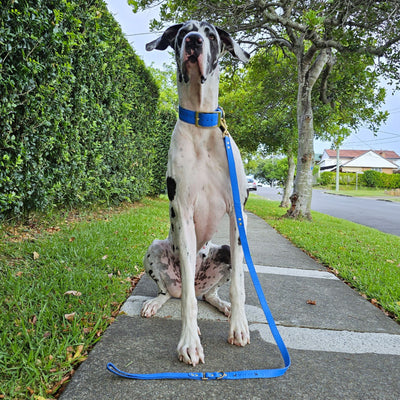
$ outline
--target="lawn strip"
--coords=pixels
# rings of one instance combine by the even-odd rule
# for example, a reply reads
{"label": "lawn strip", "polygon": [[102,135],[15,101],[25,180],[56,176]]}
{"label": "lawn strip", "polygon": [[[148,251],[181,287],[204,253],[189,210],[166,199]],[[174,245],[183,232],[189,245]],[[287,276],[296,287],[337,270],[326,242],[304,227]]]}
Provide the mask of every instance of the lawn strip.
{"label": "lawn strip", "polygon": [[142,203],[87,215],[70,223],[61,225],[59,229],[49,231],[35,226],[35,233],[22,235],[15,231],[13,235],[3,233],[11,229],[2,227],[3,239],[0,245],[0,395],[7,399],[22,399],[38,396],[51,399],[74,368],[86,358],[88,350],[98,341],[101,335],[119,312],[119,308],[129,294],[133,278],[142,271],[142,259],[149,244],[156,238],[166,238],[169,229],[168,202],[164,199],[145,199]]}
{"label": "lawn strip", "polygon": [[295,245],[320,262],[335,271],[338,275],[375,304],[380,306],[400,322],[400,237],[382,232],[365,226],[316,212],[312,212],[313,221],[282,218],[286,211],[279,207],[279,202],[270,201],[257,196],[252,195],[247,203],[246,208],[262,218]]}

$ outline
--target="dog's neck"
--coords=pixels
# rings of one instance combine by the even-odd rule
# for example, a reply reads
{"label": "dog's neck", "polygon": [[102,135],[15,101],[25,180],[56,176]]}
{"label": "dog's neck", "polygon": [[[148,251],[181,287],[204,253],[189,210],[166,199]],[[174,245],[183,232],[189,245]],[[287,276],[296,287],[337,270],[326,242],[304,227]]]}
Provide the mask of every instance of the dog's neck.
{"label": "dog's neck", "polygon": [[202,112],[211,112],[216,110],[218,106],[219,73],[216,69],[212,74],[210,74],[205,82],[201,84],[200,79],[189,80],[186,84],[184,81],[180,82],[177,79],[178,85],[179,106],[193,111]]}

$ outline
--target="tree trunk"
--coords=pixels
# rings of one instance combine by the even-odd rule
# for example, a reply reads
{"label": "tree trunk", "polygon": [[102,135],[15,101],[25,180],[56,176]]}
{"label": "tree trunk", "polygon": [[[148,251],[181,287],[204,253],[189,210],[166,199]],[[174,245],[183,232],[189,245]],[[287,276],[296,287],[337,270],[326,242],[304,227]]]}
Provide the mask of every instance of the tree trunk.
{"label": "tree trunk", "polygon": [[295,164],[294,160],[293,151],[290,151],[287,156],[288,156],[288,172],[287,177],[285,182],[284,191],[282,199],[280,206],[286,208],[290,207],[290,196],[292,192],[293,188],[294,177],[295,171]]}
{"label": "tree trunk", "polygon": [[286,215],[287,217],[296,218],[305,218],[311,220],[312,180],[312,171],[314,164],[314,141],[313,114],[311,96],[313,87],[328,59],[328,54],[326,49],[321,50],[313,63],[312,60],[318,49],[311,47],[306,53],[301,49],[296,53],[298,64],[298,85],[297,112],[298,133],[299,137],[298,146],[297,172],[294,184],[293,194],[290,196],[291,206]]}

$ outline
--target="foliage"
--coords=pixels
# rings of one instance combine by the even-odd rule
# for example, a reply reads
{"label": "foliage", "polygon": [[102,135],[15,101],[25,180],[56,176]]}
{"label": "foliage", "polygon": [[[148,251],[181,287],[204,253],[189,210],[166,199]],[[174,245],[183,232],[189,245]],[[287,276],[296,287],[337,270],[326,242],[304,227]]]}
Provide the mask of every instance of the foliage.
{"label": "foliage", "polygon": [[[389,189],[400,188],[400,174],[388,174],[372,170],[368,170],[358,175],[358,185],[363,186],[375,188],[382,188]],[[318,178],[318,183],[323,186],[326,186],[335,184],[336,178],[336,172],[322,172],[319,179]],[[339,173],[339,183],[342,185],[356,185],[356,173]]]}
{"label": "foliage", "polygon": [[168,200],[145,200],[141,203],[118,209],[101,209],[86,216],[84,221],[78,222],[85,216],[79,215],[61,216],[58,225],[48,227],[39,233],[37,227],[22,226],[0,230],[0,278],[2,283],[0,289],[0,398],[11,399],[46,398],[54,398],[61,384],[69,378],[71,373],[86,357],[87,353],[119,312],[119,308],[129,293],[134,278],[142,269],[142,260],[148,246],[156,237],[163,238],[167,236],[169,227]]}
{"label": "foliage", "polygon": [[283,185],[287,176],[288,170],[288,162],[287,158],[270,158],[266,159],[258,158],[256,160],[252,160],[250,173],[254,175],[255,179],[261,182],[270,184],[271,185],[278,184]]}
{"label": "foliage", "polygon": [[253,152],[258,149],[265,154],[295,152],[297,145],[296,100],[296,71],[291,57],[285,57],[281,51],[259,51],[250,61],[249,65],[240,70],[227,66],[221,78],[220,91],[220,102],[227,114],[229,126],[235,136],[235,140],[242,149]]}
{"label": "foliage", "polygon": [[374,303],[380,305],[400,321],[400,275],[398,271],[400,264],[400,237],[380,232],[374,229],[351,222],[315,212],[312,212],[313,222],[302,220],[295,220],[281,217],[282,211],[278,206],[279,203],[266,200],[257,196],[250,196],[245,208],[263,218],[280,233],[321,263],[326,265],[355,288],[364,296],[369,299],[374,299]]}
{"label": "foliage", "polygon": [[366,187],[370,187],[390,189],[400,188],[400,174],[387,174],[376,171],[370,170],[364,172],[362,179]]}
{"label": "foliage", "polygon": [[168,152],[170,144],[171,135],[177,118],[176,112],[168,108],[162,108],[159,110],[157,124],[154,130],[155,137],[154,152],[154,160],[152,170],[153,184],[151,194],[155,194],[157,195],[165,192],[166,188],[166,174],[168,158]]}
{"label": "foliage", "polygon": [[174,65],[170,65],[164,64],[162,70],[159,69],[152,66],[149,68],[154,78],[159,89],[160,94],[159,99],[159,104],[161,109],[175,110],[176,112],[178,109],[178,98],[176,76],[176,68]]}
{"label": "foliage", "polygon": [[[327,172],[327,171],[321,173],[319,179],[318,178],[318,183],[323,186],[326,186],[335,184],[336,180],[336,172]],[[340,172],[339,175],[339,183],[342,185],[356,185],[356,174],[354,173],[344,173]],[[359,180],[358,184],[362,185],[361,184],[361,176],[360,174],[358,178]]]}
{"label": "foliage", "polygon": [[0,219],[9,216],[21,216],[35,210],[50,210],[55,206],[93,203],[99,201],[109,203],[129,199],[133,202],[152,190],[153,178],[151,173],[154,157],[154,140],[152,136],[157,116],[156,112],[158,91],[153,79],[141,60],[136,56],[102,0],[87,2],[82,0],[62,1],[45,0],[22,1],[2,0],[0,14],[0,116]]}

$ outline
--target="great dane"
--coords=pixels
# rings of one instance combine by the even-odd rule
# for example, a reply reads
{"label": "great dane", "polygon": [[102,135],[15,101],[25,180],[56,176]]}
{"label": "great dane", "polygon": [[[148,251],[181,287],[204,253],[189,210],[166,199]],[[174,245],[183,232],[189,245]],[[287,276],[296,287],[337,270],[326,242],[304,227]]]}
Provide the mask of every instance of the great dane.
{"label": "great dane", "polygon": [[[214,118],[218,107],[219,68],[218,60],[227,51],[245,63],[250,56],[224,31],[206,22],[191,21],[169,27],[162,36],[146,45],[147,50],[165,50],[169,45],[174,49],[177,63],[177,81],[180,111],[180,115],[172,135],[168,158],[167,177],[167,190],[170,203],[170,229],[168,238],[162,241],[156,240],[150,246],[144,259],[144,265],[147,272],[159,287],[159,295],[143,305],[142,316],[151,318],[170,297],[181,298],[182,331],[177,350],[179,359],[194,366],[204,361],[204,354],[199,336],[200,332],[197,323],[197,297],[201,297],[230,318],[228,342],[243,347],[250,341],[248,325],[245,313],[245,301],[243,267],[243,253],[236,224],[227,159],[219,123],[207,122],[208,117]],[[216,246],[210,242],[225,212],[230,216],[230,245]],[[247,197],[247,182],[238,148],[232,140],[232,145],[238,178],[241,201],[243,207]],[[219,287],[231,279],[230,294],[230,304],[220,299],[218,292]]]}

